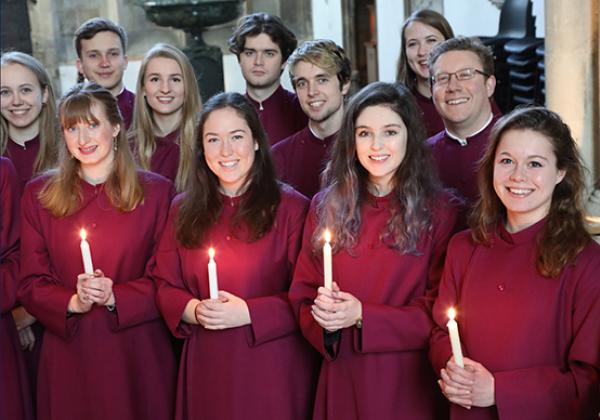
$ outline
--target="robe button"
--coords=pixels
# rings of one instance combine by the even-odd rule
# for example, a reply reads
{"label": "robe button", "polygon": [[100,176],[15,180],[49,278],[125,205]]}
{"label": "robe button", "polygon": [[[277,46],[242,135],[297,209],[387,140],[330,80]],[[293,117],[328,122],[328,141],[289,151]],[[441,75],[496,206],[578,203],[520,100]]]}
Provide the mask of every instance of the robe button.
{"label": "robe button", "polygon": [[97,226],[97,224],[96,223],[92,223],[92,228],[94,228],[94,230]]}
{"label": "robe button", "polygon": [[226,236],[226,240],[229,241],[231,240],[231,236],[227,235],[229,236]]}
{"label": "robe button", "polygon": [[502,292],[503,290],[504,292],[505,288],[504,284],[498,284],[497,287],[498,290]]}

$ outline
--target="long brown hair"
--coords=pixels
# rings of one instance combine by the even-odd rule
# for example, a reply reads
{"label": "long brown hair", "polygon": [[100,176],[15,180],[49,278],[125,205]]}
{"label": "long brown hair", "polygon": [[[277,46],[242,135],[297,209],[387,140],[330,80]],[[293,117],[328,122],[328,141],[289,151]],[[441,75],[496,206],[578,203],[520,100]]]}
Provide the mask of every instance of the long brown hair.
{"label": "long brown hair", "polygon": [[412,13],[404,22],[401,29],[401,46],[397,66],[396,81],[404,84],[412,91],[416,91],[417,87],[417,77],[415,73],[408,63],[406,52],[406,37],[405,32],[408,25],[414,22],[419,22],[438,30],[444,37],[444,41],[455,37],[452,28],[443,15],[435,11],[427,9],[420,9]]}
{"label": "long brown hair", "polygon": [[[144,192],[139,180],[135,163],[127,142],[123,128],[124,124],[119,110],[117,101],[109,91],[92,82],[75,85],[60,99],[59,110],[61,125],[64,131],[82,121],[90,121],[99,122],[98,118],[91,111],[92,105],[97,104],[103,108],[111,125],[120,125],[121,129],[115,139],[116,149],[112,171],[105,183],[105,191],[113,206],[124,212],[133,210],[144,200]],[[55,217],[64,217],[72,214],[80,208],[82,199],[81,181],[79,172],[80,162],[70,156],[65,140],[60,144],[58,168],[50,172],[51,175],[39,194],[39,199],[43,207],[48,209]]]}
{"label": "long brown hair", "polygon": [[197,127],[199,115],[202,107],[198,85],[193,68],[189,60],[181,50],[169,44],[160,43],[153,46],[146,54],[142,61],[136,85],[136,95],[132,125],[129,132],[130,141],[135,142],[136,155],[142,168],[149,171],[152,156],[156,148],[156,126],[152,116],[152,110],[148,104],[144,95],[145,75],[148,64],[152,59],[159,57],[171,59],[177,62],[182,71],[184,87],[184,98],[178,140],[180,148],[179,164],[175,182],[178,191],[182,191],[186,188],[193,165],[194,155],[194,146],[198,134]]}
{"label": "long brown hair", "polygon": [[493,174],[496,151],[505,133],[512,130],[530,130],[540,133],[550,141],[557,160],[557,169],[565,171],[564,179],[554,187],[551,204],[546,223],[542,230],[538,239],[538,248],[537,269],[544,276],[557,277],[566,265],[573,262],[576,257],[591,239],[584,222],[583,197],[585,184],[584,179],[584,168],[575,142],[568,127],[557,114],[542,107],[527,107],[517,109],[498,120],[491,132],[489,145],[480,165],[478,180],[480,199],[474,210],[471,221],[472,237],[478,243],[489,245],[492,230],[506,218],[506,209],[493,189]]}
{"label": "long brown hair", "polygon": [[249,232],[244,239],[251,241],[258,240],[271,229],[275,219],[277,209],[280,202],[280,190],[277,182],[266,135],[255,110],[248,102],[244,96],[237,93],[220,93],[210,98],[206,103],[200,119],[198,155],[196,165],[182,201],[176,221],[176,235],[179,242],[186,248],[193,248],[201,245],[208,229],[218,221],[223,208],[223,199],[219,191],[219,180],[206,164],[202,139],[205,124],[211,113],[219,109],[232,108],[246,121],[258,146],[255,156],[246,181],[246,191],[243,195],[239,208],[232,222],[233,233],[239,232],[238,228],[243,227]]}
{"label": "long brown hair", "polygon": [[380,105],[388,107],[401,117],[407,129],[407,142],[405,156],[393,176],[392,203],[386,229],[381,235],[391,247],[403,253],[418,254],[417,244],[422,234],[428,232],[431,226],[432,210],[438,183],[433,166],[425,140],[425,134],[418,106],[409,90],[404,85],[376,82],[367,86],[353,96],[346,109],[342,125],[331,153],[332,159],[328,164],[323,177],[324,188],[323,197],[317,209],[318,225],[313,235],[312,241],[316,250],[322,245],[321,235],[325,228],[331,229],[334,236],[336,249],[350,249],[357,244],[361,223],[360,208],[368,196],[369,174],[357,159],[355,134],[356,120],[365,108]]}
{"label": "long brown hair", "polygon": [[[13,51],[2,54],[0,61],[0,66],[12,64],[18,64],[28,69],[34,73],[38,81],[42,92],[46,92],[46,102],[42,104],[42,108],[39,117],[39,135],[40,149],[33,165],[33,174],[52,168],[56,165],[58,156],[58,147],[60,136],[58,120],[56,116],[55,94],[48,74],[44,67],[38,60],[31,56],[21,52]],[[3,116],[0,120],[0,155],[4,155],[8,144],[9,128],[7,122]]]}

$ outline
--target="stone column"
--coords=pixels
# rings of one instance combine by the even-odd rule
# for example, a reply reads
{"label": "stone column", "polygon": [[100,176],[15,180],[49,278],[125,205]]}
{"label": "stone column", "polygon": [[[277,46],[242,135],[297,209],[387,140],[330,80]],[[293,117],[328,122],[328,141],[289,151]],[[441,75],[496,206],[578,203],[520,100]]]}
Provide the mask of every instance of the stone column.
{"label": "stone column", "polygon": [[574,137],[578,143],[583,158],[591,176],[588,182],[591,187],[588,205],[588,210],[595,219],[595,231],[600,234],[600,157],[600,38],[600,3],[596,0],[572,0],[568,2],[561,0],[545,0],[546,42],[545,58],[546,78],[546,102],[548,107],[558,113],[570,127]]}

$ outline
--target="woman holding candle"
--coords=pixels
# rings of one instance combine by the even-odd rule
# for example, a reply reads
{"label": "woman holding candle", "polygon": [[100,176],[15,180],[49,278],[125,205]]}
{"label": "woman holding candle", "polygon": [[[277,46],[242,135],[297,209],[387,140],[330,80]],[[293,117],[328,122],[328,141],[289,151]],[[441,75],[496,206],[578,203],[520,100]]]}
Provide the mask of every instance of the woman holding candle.
{"label": "woman holding candle", "polygon": [[194,145],[198,136],[197,127],[201,104],[197,81],[191,63],[184,53],[175,47],[168,44],[159,43],[147,52],[142,62],[138,77],[133,122],[129,135],[137,158],[142,168],[162,175],[174,181],[179,192],[185,189],[194,158]]}
{"label": "woman holding candle", "polygon": [[[152,265],[150,261],[168,214],[168,204],[173,194],[173,185],[161,176],[137,170],[122,129],[123,124],[116,100],[110,92],[93,83],[74,86],[60,101],[60,118],[65,142],[61,146],[59,167],[29,183],[22,200],[21,279],[18,295],[23,304],[45,327],[37,390],[37,419],[171,419],[175,385],[175,362],[168,331],[160,318],[154,300],[154,284],[145,275]],[[96,270],[92,275],[84,273],[79,234],[81,227],[87,230],[87,240]]]}
{"label": "woman holding candle", "polygon": [[[449,197],[439,191],[432,170],[423,170],[431,166],[418,108],[412,96],[404,86],[378,82],[365,87],[350,100],[338,138],[325,174],[325,189],[313,199],[304,232],[303,243],[289,296],[299,318],[304,335],[323,357],[314,413],[314,419],[395,419],[399,417],[414,419],[435,419],[442,415],[444,407],[432,381],[434,377],[427,360],[426,346],[432,325],[429,312],[436,290],[445,252],[457,215]],[[323,286],[323,231],[331,231],[333,284],[331,291]]]}
{"label": "woman holding candle", "polygon": [[[492,132],[489,147],[481,163],[479,182],[481,198],[472,219],[470,232],[463,232],[451,240],[439,294],[433,312],[437,327],[431,339],[431,359],[436,370],[441,373],[440,387],[452,404],[451,419],[594,419],[600,409],[598,394],[600,382],[600,246],[591,239],[584,226],[582,200],[584,188],[583,168],[569,128],[552,112],[540,107],[517,109],[497,122]],[[459,367],[451,357],[446,327],[446,310],[455,305],[464,352],[464,368]]]}
{"label": "woman holding candle", "polygon": [[19,216],[18,211],[20,198],[19,183],[16,170],[9,159],[0,156],[0,196],[2,200],[0,206],[0,352],[0,419],[28,420],[33,418],[33,408],[30,390],[22,352],[19,343],[19,335],[10,311],[16,306],[16,293],[18,281],[19,261]]}
{"label": "woman holding candle", "polygon": [[[223,93],[212,97],[205,105],[200,124],[199,158],[190,187],[174,200],[168,223],[156,255],[157,264],[154,273],[158,285],[157,300],[161,312],[174,335],[185,339],[178,384],[177,419],[309,419],[315,383],[314,353],[301,336],[287,297],[287,293],[300,244],[303,224],[308,204],[306,199],[292,189],[276,181],[267,140],[256,111],[241,94]],[[209,299],[209,262],[215,264],[218,277],[218,299]],[[208,255],[212,246],[214,259]]]}

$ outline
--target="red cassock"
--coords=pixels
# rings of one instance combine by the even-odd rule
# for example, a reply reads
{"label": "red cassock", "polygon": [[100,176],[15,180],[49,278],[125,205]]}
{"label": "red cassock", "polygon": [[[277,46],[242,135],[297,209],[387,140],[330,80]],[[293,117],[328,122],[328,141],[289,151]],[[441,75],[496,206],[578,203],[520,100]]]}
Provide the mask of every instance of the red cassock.
{"label": "red cassock", "polygon": [[179,133],[178,129],[162,137],[158,137],[155,139],[156,143],[156,148],[151,158],[150,169],[152,172],[157,173],[173,181],[175,181],[177,174],[180,156]]}
{"label": "red cassock", "polygon": [[342,330],[337,343],[327,351],[324,340],[324,330],[316,322],[311,314],[311,306],[317,294],[317,288],[323,284],[323,267],[322,252],[313,253],[311,238],[316,224],[315,207],[320,198],[320,193],[313,200],[304,231],[303,243],[290,292],[290,299],[299,318],[303,334],[323,356],[314,412],[314,419],[345,420],[362,419],[441,419],[447,408],[437,387],[435,377],[427,358],[427,344],[433,325],[430,314],[443,264],[447,244],[457,217],[457,212],[446,197],[440,197],[439,206],[434,212],[431,230],[421,238],[418,245],[419,255],[406,255],[392,249],[380,239],[390,215],[391,195],[384,197],[368,196],[361,208],[361,228],[357,245],[350,252],[343,250],[333,254],[333,278],[342,290],[351,293],[362,303],[363,321],[362,329],[353,326]]}
{"label": "red cassock", "polygon": [[[40,205],[37,195],[47,179],[43,176],[29,183],[23,196],[22,209],[21,251],[22,255],[21,280],[18,295],[25,308],[45,326],[45,331],[39,370],[37,400],[38,419],[89,419],[93,420],[170,419],[173,413],[176,376],[176,363],[168,331],[161,318],[155,303],[155,286],[147,276],[153,265],[152,257],[167,218],[170,199],[174,193],[172,184],[164,178],[148,172],[139,171],[139,176],[145,192],[145,200],[134,211],[123,213],[113,207],[104,191],[104,185],[94,186],[82,181],[82,204],[80,210],[70,216],[57,218]],[[67,317],[68,300],[76,291],[77,275],[83,272],[79,232],[82,227],[86,229],[94,266],[114,281],[113,290],[116,301],[116,311],[110,312],[104,307],[94,306],[90,312]]]}
{"label": "red cassock", "polygon": [[320,189],[320,176],[329,158],[329,152],[334,141],[337,136],[337,133],[322,139],[317,138],[307,126],[298,132],[273,146],[272,153],[279,178],[293,187],[298,191],[311,199]]}
{"label": "red cassock", "polygon": [[296,94],[286,90],[280,85],[276,91],[268,98],[261,102],[256,101],[246,94],[247,99],[257,112],[264,129],[268,136],[269,143],[273,145],[297,132],[306,126],[308,122],[308,118],[302,110]]}
{"label": "red cassock", "polygon": [[16,305],[16,295],[18,279],[19,261],[19,223],[18,204],[20,199],[19,184],[16,170],[9,159],[0,156],[0,207],[1,211],[0,218],[0,419],[21,420],[33,419],[32,403],[22,351],[20,346],[18,334],[11,312]]}
{"label": "red cassock", "polygon": [[[174,335],[185,339],[179,374],[176,420],[195,420],[310,419],[316,381],[318,356],[302,337],[288,300],[287,294],[300,245],[303,224],[308,204],[306,199],[288,187],[283,187],[274,227],[258,241],[248,242],[236,238],[230,227],[231,219],[238,207],[240,199],[223,196],[224,208],[218,223],[209,230],[207,238],[199,248],[187,249],[178,244],[171,216],[156,255],[157,263],[154,273],[158,285],[157,300],[161,312]],[[214,246],[219,288],[246,300],[252,321],[250,325],[222,330],[208,330],[200,326],[184,323],[181,319],[186,304],[193,298],[204,299],[209,298],[208,269],[208,249]],[[173,202],[172,216],[177,213],[181,196]]]}
{"label": "red cassock", "polygon": [[430,357],[437,373],[452,355],[446,325],[448,307],[455,306],[464,355],[480,363],[494,375],[496,405],[488,408],[474,407],[468,410],[452,403],[451,419],[507,420],[596,419],[600,408],[600,246],[593,241],[579,254],[574,264],[567,266],[557,279],[542,277],[535,268],[537,235],[546,221],[542,221],[516,234],[510,234],[500,225],[493,235],[491,247],[475,245],[468,231],[462,232],[451,240],[438,298],[434,306],[434,319],[437,324],[431,339]]}
{"label": "red cassock", "polygon": [[123,88],[122,92],[117,96],[118,106],[124,121],[125,129],[126,131],[131,126],[133,115],[135,99],[135,94],[125,88]]}
{"label": "red cassock", "polygon": [[456,193],[470,205],[474,204],[479,197],[479,193],[477,182],[478,165],[487,147],[491,130],[498,117],[495,114],[492,121],[480,132],[466,139],[466,144],[462,145],[456,140],[450,137],[445,130],[428,139],[427,142],[431,147],[432,155],[436,164],[440,180],[444,187],[454,189]]}
{"label": "red cassock", "polygon": [[15,167],[18,175],[20,190],[22,191],[25,185],[33,176],[33,170],[34,164],[40,149],[40,143],[39,136],[36,137],[26,142],[24,146],[18,144],[9,138],[7,144],[7,148],[4,156],[8,157]]}

